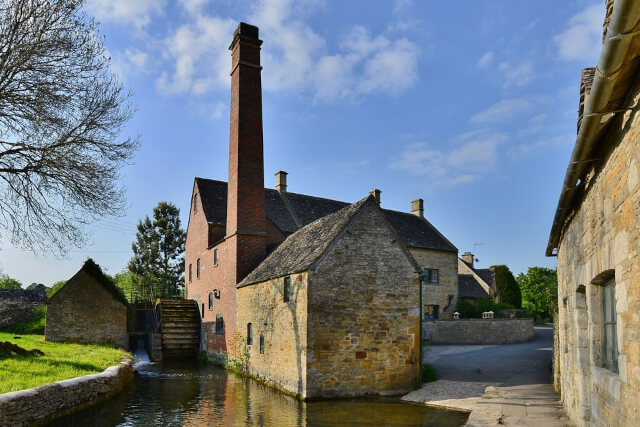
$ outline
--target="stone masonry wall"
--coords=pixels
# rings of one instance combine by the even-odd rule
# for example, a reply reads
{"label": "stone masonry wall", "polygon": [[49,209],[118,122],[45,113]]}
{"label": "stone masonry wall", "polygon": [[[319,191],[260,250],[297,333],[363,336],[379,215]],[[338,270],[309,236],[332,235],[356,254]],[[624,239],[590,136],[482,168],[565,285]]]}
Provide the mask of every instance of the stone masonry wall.
{"label": "stone masonry wall", "polygon": [[382,212],[371,205],[365,208],[310,275],[309,282],[308,342],[307,353],[307,397],[329,397],[400,393],[412,389],[417,382],[419,324],[417,271],[403,251],[397,236],[387,227]]}
{"label": "stone masonry wall", "polygon": [[[307,318],[307,293],[308,273],[290,275],[291,285],[289,302],[284,302],[283,297],[284,277],[240,288],[237,292],[238,309],[237,318],[237,329],[246,339],[247,335],[247,324],[251,322],[253,333],[253,345],[248,346],[249,358],[249,373],[262,379],[271,385],[305,398],[306,378]],[[264,354],[260,353],[260,335],[264,335]],[[235,351],[236,355],[242,351]]]}
{"label": "stone masonry wall", "polygon": [[429,340],[431,344],[438,345],[484,345],[507,344],[525,342],[534,338],[534,330],[533,319],[461,319],[448,321],[428,321],[423,323],[423,338]]}
{"label": "stone masonry wall", "polygon": [[103,343],[112,342],[123,348],[128,348],[127,316],[127,308],[120,302],[115,300],[93,277],[81,270],[68,281],[66,285],[49,300],[46,315],[45,340],[56,342]]}
{"label": "stone masonry wall", "polygon": [[411,253],[419,264],[421,268],[435,268],[439,269],[439,284],[430,284],[425,282],[423,285],[423,305],[433,304],[439,306],[441,320],[452,319],[458,297],[458,260],[457,253],[417,248],[410,248]]}
{"label": "stone masonry wall", "polygon": [[115,366],[111,366],[101,373],[66,380],[40,386],[35,388],[8,393],[0,394],[0,427],[7,426],[15,427],[20,426],[41,425],[54,419],[82,409],[107,399],[123,390],[133,377],[131,362],[127,361]]}
{"label": "stone masonry wall", "polygon": [[[619,115],[614,118],[606,138],[613,146],[610,152],[599,155],[603,160],[603,166],[589,176],[585,198],[563,232],[558,250],[559,340],[560,377],[555,380],[561,387],[563,403],[571,420],[578,425],[635,425],[640,418],[640,231],[638,227],[640,215],[640,114],[636,111]],[[615,270],[616,311],[619,373],[603,368],[602,290],[600,286],[591,282],[595,277],[609,270]],[[627,105],[635,105],[640,98],[640,90],[636,87]]]}

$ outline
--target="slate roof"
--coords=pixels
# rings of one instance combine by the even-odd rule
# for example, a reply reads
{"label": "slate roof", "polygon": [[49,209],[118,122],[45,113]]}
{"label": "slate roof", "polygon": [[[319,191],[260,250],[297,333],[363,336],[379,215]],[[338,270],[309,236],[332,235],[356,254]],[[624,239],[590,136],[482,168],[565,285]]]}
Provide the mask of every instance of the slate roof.
{"label": "slate roof", "polygon": [[470,298],[490,298],[490,296],[483,288],[473,275],[469,274],[458,274],[458,284],[459,298],[467,297]]}
{"label": "slate roof", "polygon": [[370,196],[355,203],[323,217],[297,231],[286,239],[255,269],[237,285],[238,288],[295,273],[305,271],[317,261],[331,244],[348,225],[351,220],[368,201],[373,200]]}
{"label": "slate roof", "polygon": [[[283,195],[275,189],[265,189],[265,197],[266,217],[281,231],[286,234],[294,233],[300,228],[351,205],[345,202],[288,192]],[[383,209],[386,216],[398,233],[407,247],[433,249],[453,252],[457,252],[457,248],[447,239],[427,220],[408,213]],[[200,194],[201,205],[208,223],[222,226],[226,225],[227,182],[200,178],[195,178]],[[300,222],[300,227],[295,223]]]}
{"label": "slate roof", "polygon": [[494,272],[490,269],[474,269],[474,270],[489,286],[493,288],[494,282]]}

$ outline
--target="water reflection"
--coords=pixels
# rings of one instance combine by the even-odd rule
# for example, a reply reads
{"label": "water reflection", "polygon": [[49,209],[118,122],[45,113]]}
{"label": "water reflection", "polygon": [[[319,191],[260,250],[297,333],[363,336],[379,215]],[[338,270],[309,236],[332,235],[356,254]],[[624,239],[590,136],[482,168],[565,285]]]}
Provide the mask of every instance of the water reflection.
{"label": "water reflection", "polygon": [[238,377],[223,370],[209,366],[196,368],[191,364],[166,362],[158,365],[149,365],[139,372],[138,379],[128,391],[106,402],[52,423],[55,426],[137,426],[141,425],[228,426],[341,426],[345,425],[442,426],[460,426],[466,422],[467,414],[414,405],[394,400],[358,401],[331,401],[303,403],[255,382]]}

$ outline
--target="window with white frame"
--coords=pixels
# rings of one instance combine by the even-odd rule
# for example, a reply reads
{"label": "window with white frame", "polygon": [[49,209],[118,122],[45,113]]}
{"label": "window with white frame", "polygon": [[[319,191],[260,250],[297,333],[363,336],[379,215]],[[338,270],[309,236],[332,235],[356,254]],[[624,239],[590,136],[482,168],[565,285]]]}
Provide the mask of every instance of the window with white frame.
{"label": "window with white frame", "polygon": [[424,283],[435,284],[439,284],[439,271],[438,269],[430,268],[424,268],[423,271],[424,279]]}

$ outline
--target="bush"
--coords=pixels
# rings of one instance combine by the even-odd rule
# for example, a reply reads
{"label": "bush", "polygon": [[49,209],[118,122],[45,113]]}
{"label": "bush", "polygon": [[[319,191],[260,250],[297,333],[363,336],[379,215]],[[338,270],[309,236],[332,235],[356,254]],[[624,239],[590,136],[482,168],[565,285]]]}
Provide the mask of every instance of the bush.
{"label": "bush", "polygon": [[500,297],[500,302],[509,303],[518,309],[522,309],[522,299],[520,287],[512,273],[506,265],[495,265],[491,267],[494,271],[496,284]]}
{"label": "bush", "polygon": [[493,311],[496,317],[497,313],[502,310],[515,308],[511,304],[505,303],[496,303],[490,299],[477,299],[474,303],[463,301],[458,302],[457,306],[457,310],[460,314],[460,318],[482,318],[482,313],[484,312]]}
{"label": "bush", "polygon": [[423,383],[435,381],[439,379],[439,377],[435,368],[431,365],[427,364],[423,364],[422,367],[422,381]]}

